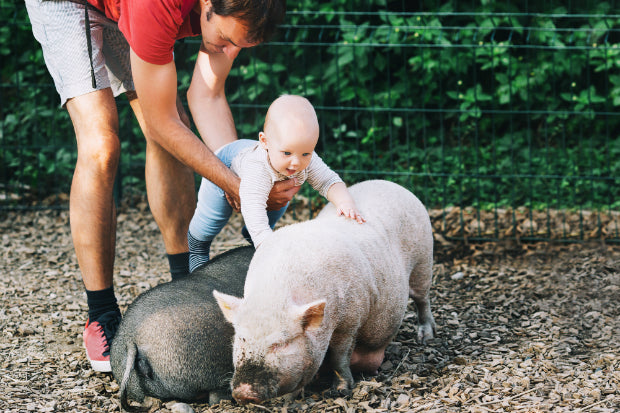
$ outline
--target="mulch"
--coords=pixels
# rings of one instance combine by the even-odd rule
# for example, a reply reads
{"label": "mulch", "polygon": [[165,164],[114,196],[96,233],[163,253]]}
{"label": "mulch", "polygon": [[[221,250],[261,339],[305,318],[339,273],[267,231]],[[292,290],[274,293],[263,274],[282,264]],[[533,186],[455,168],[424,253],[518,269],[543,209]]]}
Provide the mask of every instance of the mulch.
{"label": "mulch", "polygon": [[[387,350],[385,360],[377,376],[359,375],[352,396],[345,398],[328,397],[329,378],[321,377],[295,401],[276,400],[244,408],[229,400],[215,405],[151,401],[151,412],[236,412],[255,411],[284,412],[299,411],[332,412],[620,412],[620,245],[605,241],[606,231],[613,231],[617,216],[602,223],[598,217],[587,242],[525,242],[507,233],[507,241],[487,242],[456,241],[452,238],[467,235],[467,231],[480,232],[497,222],[497,212],[489,219],[473,214],[479,224],[461,225],[469,211],[431,211],[436,238],[434,277],[431,301],[438,328],[437,337],[424,346],[416,342],[416,311],[411,303],[397,337]],[[0,212],[1,253],[0,308],[0,412],[119,412],[118,386],[110,374],[93,373],[83,351],[81,338],[87,311],[81,278],[73,249],[66,210]],[[144,201],[120,207],[118,220],[115,288],[123,311],[137,295],[170,278],[160,234]],[[236,214],[213,245],[214,255],[244,243],[240,233],[240,218]],[[536,216],[526,212],[520,219],[514,211],[507,213],[507,231],[532,231]],[[543,224],[543,228],[570,232],[588,220],[562,212],[559,226]],[[308,216],[303,205],[283,218],[283,225]]]}

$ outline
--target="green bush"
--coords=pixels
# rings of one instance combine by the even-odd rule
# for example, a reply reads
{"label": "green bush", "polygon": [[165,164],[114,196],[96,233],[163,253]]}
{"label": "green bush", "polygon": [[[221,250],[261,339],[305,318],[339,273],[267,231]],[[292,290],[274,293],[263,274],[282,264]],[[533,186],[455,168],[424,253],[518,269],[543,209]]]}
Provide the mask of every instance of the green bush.
{"label": "green bush", "polygon": [[[337,0],[322,4],[301,0],[289,3],[288,19],[272,42],[242,52],[232,70],[226,87],[240,137],[257,138],[269,103],[281,93],[305,94],[316,106],[321,126],[320,155],[350,183],[371,178],[388,178],[411,188],[430,206],[448,205],[619,208],[620,204],[620,47],[620,13],[607,2],[572,2],[570,10],[557,1],[526,6],[517,1],[491,2],[411,2],[375,0],[369,2]],[[23,5],[2,1],[0,37],[1,72],[0,171],[4,193],[30,193],[39,198],[56,192],[68,192],[75,155],[74,139],[67,113],[57,108],[58,101],[38,46],[32,37]],[[122,137],[121,186],[143,190],[144,141],[125,101],[119,98]],[[180,92],[188,88],[199,39],[189,39],[176,48]]]}
{"label": "green bush", "polygon": [[[619,207],[620,138],[613,131],[620,130],[618,70],[620,66],[620,20],[608,3],[576,5],[573,12],[583,13],[573,18],[560,3],[548,5],[543,14],[526,14],[519,2],[482,2],[476,9],[460,10],[451,2],[438,7],[419,4],[421,13],[389,12],[392,2],[373,2],[363,14],[343,13],[351,2],[334,2],[321,6],[321,13],[292,12],[279,40],[246,53],[232,72],[231,102],[244,121],[244,131],[253,132],[260,129],[266,106],[278,93],[302,93],[316,104],[323,129],[320,151],[327,162],[345,174],[350,182],[386,175],[422,194],[428,205],[517,205],[567,207]],[[311,9],[310,3],[301,3],[297,10]]]}

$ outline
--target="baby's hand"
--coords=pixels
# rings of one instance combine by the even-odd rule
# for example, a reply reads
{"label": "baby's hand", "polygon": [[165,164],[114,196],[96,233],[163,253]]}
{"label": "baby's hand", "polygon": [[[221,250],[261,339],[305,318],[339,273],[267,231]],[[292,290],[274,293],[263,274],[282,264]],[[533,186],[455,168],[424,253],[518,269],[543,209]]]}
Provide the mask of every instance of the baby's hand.
{"label": "baby's hand", "polygon": [[337,211],[338,215],[342,215],[346,217],[346,218],[350,218],[356,220],[360,225],[366,221],[356,208],[354,204],[342,204],[337,207]]}

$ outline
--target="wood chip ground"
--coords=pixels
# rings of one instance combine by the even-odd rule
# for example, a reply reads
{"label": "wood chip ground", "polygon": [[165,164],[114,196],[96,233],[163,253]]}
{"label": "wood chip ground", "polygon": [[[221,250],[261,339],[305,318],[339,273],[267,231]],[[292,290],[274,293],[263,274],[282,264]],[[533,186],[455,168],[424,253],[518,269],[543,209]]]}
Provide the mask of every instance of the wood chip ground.
{"label": "wood chip ground", "polygon": [[[329,377],[321,377],[294,402],[277,399],[264,404],[242,407],[230,400],[214,405],[151,402],[151,412],[291,412],[300,411],[327,412],[620,412],[620,245],[611,243],[458,243],[445,241],[464,214],[431,214],[436,232],[436,245],[432,305],[438,329],[436,338],[424,347],[416,342],[416,312],[411,303],[398,336],[388,348],[385,360],[377,376],[359,376],[351,398],[328,398]],[[67,211],[51,210],[34,212],[0,212],[0,293],[3,301],[0,310],[0,412],[119,412],[118,386],[111,375],[92,372],[84,355],[81,336],[86,318],[86,300],[71,240]],[[162,240],[145,202],[132,207],[121,207],[118,218],[115,288],[123,311],[138,294],[169,279]],[[245,243],[240,235],[240,220],[237,214],[214,243],[215,254]],[[299,210],[294,217],[288,213],[283,224],[305,218]],[[563,220],[571,230],[571,216]]]}

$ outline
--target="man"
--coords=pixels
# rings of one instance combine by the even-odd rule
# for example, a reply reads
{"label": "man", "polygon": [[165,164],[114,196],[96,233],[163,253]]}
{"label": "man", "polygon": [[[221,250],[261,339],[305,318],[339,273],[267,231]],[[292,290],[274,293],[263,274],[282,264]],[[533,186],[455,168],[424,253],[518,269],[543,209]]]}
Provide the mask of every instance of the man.
{"label": "man", "polygon": [[[113,290],[116,216],[112,190],[119,159],[118,115],[114,97],[125,92],[146,138],[146,183],[149,205],[162,234],[173,278],[188,274],[187,230],[196,204],[193,171],[210,180],[225,191],[234,207],[239,208],[239,179],[212,152],[237,138],[233,118],[224,93],[224,85],[234,59],[242,48],[253,46],[267,39],[284,17],[286,0],[87,0],[25,0],[35,38],[41,43],[46,64],[61,98],[61,104],[69,112],[76,134],[78,157],[71,187],[70,218],[74,246],[86,290],[89,310],[84,336],[87,357],[95,371],[110,371],[109,348],[120,320],[120,313]],[[190,110],[203,142],[189,129],[189,121],[177,94],[177,77],[173,54],[175,39],[202,34],[202,41],[188,95]],[[298,190],[294,182],[285,182],[270,193],[269,209],[278,209],[284,206]]]}

